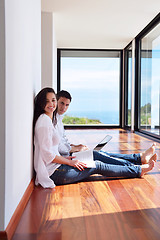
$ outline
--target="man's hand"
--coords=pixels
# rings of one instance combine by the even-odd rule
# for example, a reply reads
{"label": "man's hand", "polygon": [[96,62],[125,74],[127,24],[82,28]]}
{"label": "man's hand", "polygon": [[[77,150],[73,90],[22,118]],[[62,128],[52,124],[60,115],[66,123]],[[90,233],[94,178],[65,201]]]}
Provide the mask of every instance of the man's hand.
{"label": "man's hand", "polygon": [[71,144],[71,152],[70,150],[71,153],[76,152],[84,151],[89,150],[87,146],[82,144],[76,145]]}

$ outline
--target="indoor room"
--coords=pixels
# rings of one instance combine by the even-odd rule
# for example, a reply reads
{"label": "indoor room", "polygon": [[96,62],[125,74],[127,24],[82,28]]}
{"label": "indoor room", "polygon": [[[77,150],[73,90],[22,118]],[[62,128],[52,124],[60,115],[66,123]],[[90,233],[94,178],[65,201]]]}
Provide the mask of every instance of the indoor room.
{"label": "indoor room", "polygon": [[[96,1],[86,0],[33,0],[0,0],[0,134],[0,150],[1,154],[0,169],[0,240],[37,240],[45,239],[68,240],[72,239],[89,240],[111,239],[116,240],[139,240],[160,239],[160,203],[159,199],[160,191],[160,21],[160,0],[151,1],[103,0]],[[62,135],[60,141],[69,146],[67,154],[61,154],[58,145],[58,159],[55,153],[56,163],[52,158],[49,163],[60,164],[48,176],[51,186],[42,184],[37,178],[39,169],[35,164],[36,140],[39,133],[34,121],[37,97],[41,90],[49,88],[51,92],[47,92],[42,114],[47,115],[52,119],[52,125],[56,132],[61,123]],[[64,165],[69,166],[68,177],[76,168],[76,180],[67,181],[64,177],[64,183],[59,183],[55,176],[65,175]],[[84,156],[85,152],[90,152],[95,163],[91,168],[72,156],[80,157],[79,153]],[[57,95],[66,90],[70,97]],[[127,166],[123,172],[119,166]],[[52,105],[47,109],[50,100]],[[45,167],[50,166],[45,163]],[[52,96],[51,102],[49,96]]]}

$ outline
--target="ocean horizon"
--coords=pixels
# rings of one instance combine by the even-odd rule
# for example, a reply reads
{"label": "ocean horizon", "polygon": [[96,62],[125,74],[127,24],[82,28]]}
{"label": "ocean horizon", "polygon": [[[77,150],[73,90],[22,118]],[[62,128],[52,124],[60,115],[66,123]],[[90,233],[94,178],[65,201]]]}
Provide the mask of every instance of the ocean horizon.
{"label": "ocean horizon", "polygon": [[109,125],[115,124],[119,125],[119,112],[117,111],[67,111],[67,113],[65,115],[73,117],[85,117],[89,119],[99,120],[101,123],[106,124],[111,124]]}

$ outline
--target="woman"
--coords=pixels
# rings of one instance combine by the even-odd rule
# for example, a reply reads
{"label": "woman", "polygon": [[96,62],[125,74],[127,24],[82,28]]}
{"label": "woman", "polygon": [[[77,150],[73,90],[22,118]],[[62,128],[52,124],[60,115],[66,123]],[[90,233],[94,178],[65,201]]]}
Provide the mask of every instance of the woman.
{"label": "woman", "polygon": [[38,94],[35,98],[34,121],[33,120],[34,132],[34,144],[35,148],[34,153],[34,165],[36,173],[36,178],[35,185],[41,184],[40,185],[45,188],[52,188],[56,185],[67,184],[77,182],[82,180],[94,174],[100,174],[109,177],[124,177],[131,178],[140,177],[152,169],[157,158],[157,154],[154,154],[155,148],[155,144],[143,153],[139,154],[129,154],[131,155],[123,154],[111,154],[100,151],[101,152],[93,152],[94,159],[96,164],[96,168],[86,168],[86,164],[74,159],[75,158],[71,156],[67,157],[61,157],[58,151],[58,146],[61,140],[56,127],[56,124],[53,123],[53,115],[57,105],[56,95],[52,88],[43,88]]}

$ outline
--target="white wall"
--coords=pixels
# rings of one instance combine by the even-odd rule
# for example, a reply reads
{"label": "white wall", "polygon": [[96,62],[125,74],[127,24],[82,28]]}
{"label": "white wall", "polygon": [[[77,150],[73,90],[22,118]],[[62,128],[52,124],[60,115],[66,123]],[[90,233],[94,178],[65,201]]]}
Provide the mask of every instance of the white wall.
{"label": "white wall", "polygon": [[52,30],[53,34],[52,37],[53,41],[52,56],[53,56],[52,60],[53,58],[52,63],[53,75],[52,86],[57,93],[57,44],[56,33],[54,21],[54,15],[53,13]]}
{"label": "white wall", "polygon": [[5,23],[4,4],[4,0],[0,0],[0,230],[3,230],[4,228],[4,218],[5,190],[5,107],[4,103],[5,95]]}
{"label": "white wall", "polygon": [[54,23],[54,18],[53,13],[46,12],[42,12],[42,29],[41,33],[42,41],[42,81],[42,87],[48,87],[46,86],[53,87],[57,92],[57,45],[55,32]]}
{"label": "white wall", "polygon": [[[5,210],[1,230],[5,229],[8,224],[32,177],[33,166],[32,147],[32,130],[33,108],[33,100],[35,95],[41,88],[41,0],[5,0],[5,60],[5,99],[3,99],[3,105],[5,108],[5,138],[5,201],[4,208]],[[0,179],[3,181],[2,192],[4,187],[4,179]],[[0,203],[2,208],[3,203]]]}

